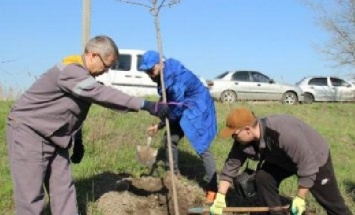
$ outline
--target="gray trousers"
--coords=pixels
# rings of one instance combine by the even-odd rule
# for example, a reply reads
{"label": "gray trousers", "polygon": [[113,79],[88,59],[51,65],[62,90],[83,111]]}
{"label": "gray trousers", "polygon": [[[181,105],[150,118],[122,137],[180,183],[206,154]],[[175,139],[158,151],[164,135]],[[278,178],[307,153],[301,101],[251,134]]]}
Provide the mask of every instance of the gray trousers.
{"label": "gray trousers", "polygon": [[[218,187],[217,182],[216,164],[215,161],[213,154],[207,148],[207,150],[199,155],[203,162],[206,174],[205,176],[207,183],[206,187],[203,188],[206,190],[208,190],[217,192]],[[178,162],[178,144],[180,140],[184,137],[184,135],[183,131],[178,123],[170,123],[171,139],[172,146],[172,151],[174,166],[174,172],[176,175],[179,171]],[[167,161],[169,160],[169,156],[167,144],[167,134],[165,131],[164,137],[164,141],[163,139],[166,149],[166,155]]]}
{"label": "gray trousers", "polygon": [[69,154],[68,149],[60,148],[49,142],[24,125],[23,124],[7,125],[7,140],[11,172],[14,185],[14,196],[17,215],[39,215],[43,213],[45,202],[45,188],[49,196],[51,211],[53,215],[74,215],[78,214],[76,197],[76,193],[69,164]]}

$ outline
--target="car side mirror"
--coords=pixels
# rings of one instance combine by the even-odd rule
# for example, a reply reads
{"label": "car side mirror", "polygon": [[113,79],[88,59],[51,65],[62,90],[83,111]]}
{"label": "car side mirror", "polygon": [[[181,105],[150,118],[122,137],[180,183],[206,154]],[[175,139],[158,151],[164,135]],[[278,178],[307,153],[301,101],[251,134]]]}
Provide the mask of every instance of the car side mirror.
{"label": "car side mirror", "polygon": [[276,82],[272,79],[270,79],[269,83],[272,84]]}

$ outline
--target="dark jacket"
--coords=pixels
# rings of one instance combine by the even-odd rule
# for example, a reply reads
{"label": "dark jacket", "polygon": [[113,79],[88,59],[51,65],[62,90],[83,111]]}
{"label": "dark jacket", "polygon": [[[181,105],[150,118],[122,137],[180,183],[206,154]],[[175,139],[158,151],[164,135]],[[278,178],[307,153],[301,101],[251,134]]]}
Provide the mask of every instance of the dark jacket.
{"label": "dark jacket", "polygon": [[220,179],[227,181],[232,182],[232,178],[236,177],[240,168],[248,157],[258,161],[262,156],[264,161],[278,166],[288,171],[294,172],[297,176],[299,185],[306,187],[312,187],[314,183],[319,168],[325,164],[329,155],[329,147],[325,139],[314,129],[302,121],[290,115],[273,115],[258,121],[261,129],[261,136],[260,141],[250,143],[246,145],[242,145],[237,142],[234,143],[223,168]]}

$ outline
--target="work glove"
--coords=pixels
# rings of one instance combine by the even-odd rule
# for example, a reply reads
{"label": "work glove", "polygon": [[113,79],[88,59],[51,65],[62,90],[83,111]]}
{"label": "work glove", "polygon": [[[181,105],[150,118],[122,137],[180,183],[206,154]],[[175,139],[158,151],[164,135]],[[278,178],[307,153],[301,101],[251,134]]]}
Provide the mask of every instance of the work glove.
{"label": "work glove", "polygon": [[158,130],[159,130],[163,129],[166,125],[166,124],[165,120],[160,121],[158,124],[158,128],[157,126]]}
{"label": "work glove", "polygon": [[145,100],[143,105],[142,109],[147,111],[152,115],[156,116],[163,120],[169,116],[169,108],[168,104],[159,102],[154,102]]}
{"label": "work glove", "polygon": [[223,208],[226,207],[225,196],[225,194],[219,193],[217,193],[216,197],[211,207],[210,208],[210,214],[213,215],[221,215],[223,212]]}
{"label": "work glove", "polygon": [[291,207],[291,215],[303,215],[301,214],[305,211],[306,207],[305,199],[302,198],[298,196],[297,196],[293,199]]}
{"label": "work glove", "polygon": [[73,153],[71,157],[70,158],[72,163],[76,164],[80,163],[84,155],[85,150],[84,147],[82,139],[75,139],[73,149]]}

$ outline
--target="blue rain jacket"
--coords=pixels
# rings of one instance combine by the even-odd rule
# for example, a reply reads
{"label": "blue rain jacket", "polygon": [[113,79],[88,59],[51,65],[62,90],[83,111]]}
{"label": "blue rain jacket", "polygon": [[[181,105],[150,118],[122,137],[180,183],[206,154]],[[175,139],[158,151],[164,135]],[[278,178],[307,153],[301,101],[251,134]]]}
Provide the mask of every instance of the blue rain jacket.
{"label": "blue rain jacket", "polygon": [[[196,76],[178,61],[174,59],[167,59],[164,63],[164,81],[166,90],[167,102],[171,102],[169,119],[174,123],[179,123],[185,135],[199,155],[209,148],[209,147],[216,135],[217,131],[216,113],[213,101],[208,90]],[[162,95],[161,86],[158,86],[158,92],[160,96]]]}

